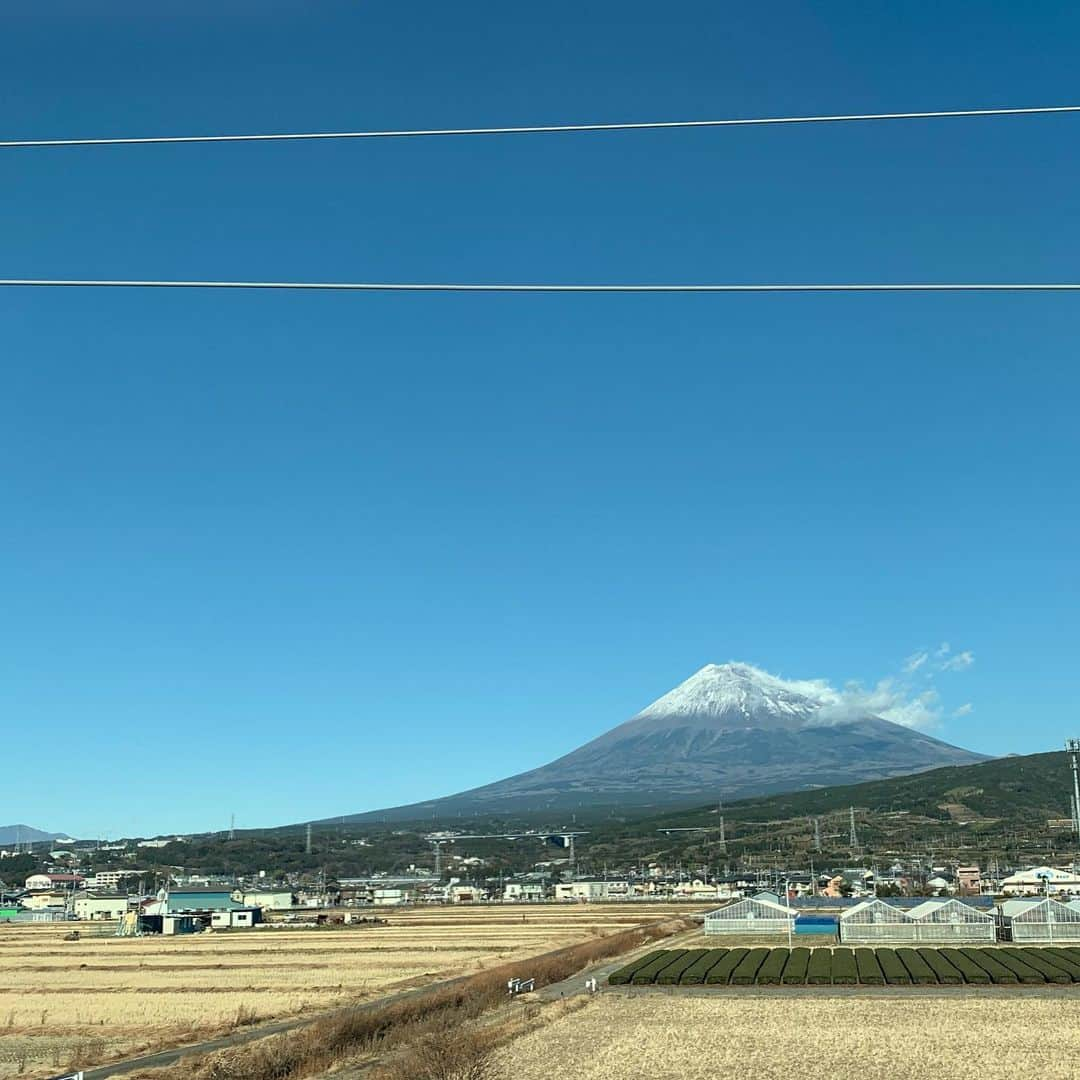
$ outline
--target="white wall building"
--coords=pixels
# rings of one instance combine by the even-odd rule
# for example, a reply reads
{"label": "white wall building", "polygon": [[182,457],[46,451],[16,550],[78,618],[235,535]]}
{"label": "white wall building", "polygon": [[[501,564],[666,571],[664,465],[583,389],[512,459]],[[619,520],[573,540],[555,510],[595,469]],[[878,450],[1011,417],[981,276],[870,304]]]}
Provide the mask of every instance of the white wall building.
{"label": "white wall building", "polygon": [[92,893],[87,892],[76,894],[73,903],[74,915],[81,920],[115,920],[120,918],[126,913],[128,906],[127,896],[123,894]]}
{"label": "white wall building", "polygon": [[1038,866],[1021,871],[1002,880],[1000,888],[1003,895],[1034,896],[1045,894],[1048,888],[1051,893],[1063,892],[1080,893],[1080,877],[1072,872],[1048,866]]}

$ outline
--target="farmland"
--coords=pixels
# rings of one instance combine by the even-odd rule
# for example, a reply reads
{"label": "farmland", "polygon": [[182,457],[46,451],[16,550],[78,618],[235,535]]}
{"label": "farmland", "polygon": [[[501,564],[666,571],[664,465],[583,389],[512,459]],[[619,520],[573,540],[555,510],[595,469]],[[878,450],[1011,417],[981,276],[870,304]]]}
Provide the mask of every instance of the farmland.
{"label": "farmland", "polygon": [[608,985],[805,986],[907,986],[1080,985],[1080,948],[1006,947],[996,948],[942,947],[894,948],[888,947],[786,948],[749,945],[706,949],[658,949],[636,958],[611,974]]}
{"label": "farmland", "polygon": [[961,1078],[1037,1075],[1050,1080],[1065,1080],[1075,1075],[1075,999],[1035,992],[1029,997],[947,996],[941,988],[925,995],[886,999],[868,996],[840,997],[831,991],[820,997],[801,996],[760,998],[729,993],[716,997],[625,997],[621,992],[604,993],[581,1010],[511,1042],[496,1055],[501,1074],[523,1080],[573,1075],[581,1080],[625,1080],[642,1075],[683,1080],[709,1080],[726,1074],[776,1078],[805,1074],[809,1061],[815,1075],[850,1076],[856,1065],[859,1076],[897,1080],[923,1080],[928,1074]]}
{"label": "farmland", "polygon": [[106,926],[84,927],[81,941],[64,941],[65,925],[0,926],[0,1077],[48,1075],[76,1061],[97,1062],[150,1049],[193,1042],[262,1020],[304,1015],[463,974],[670,917],[669,906],[538,905],[525,907],[390,910],[387,925],[316,929],[270,927],[178,937],[115,938]]}

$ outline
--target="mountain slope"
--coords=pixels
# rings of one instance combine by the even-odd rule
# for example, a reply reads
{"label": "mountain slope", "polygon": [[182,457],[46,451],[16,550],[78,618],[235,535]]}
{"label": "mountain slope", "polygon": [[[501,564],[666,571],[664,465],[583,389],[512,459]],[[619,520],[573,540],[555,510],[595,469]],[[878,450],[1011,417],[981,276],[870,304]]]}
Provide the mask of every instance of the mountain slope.
{"label": "mountain slope", "polygon": [[65,836],[67,834],[47,832],[22,824],[0,826],[0,845],[13,845],[19,843],[24,844],[49,841]]}
{"label": "mountain slope", "polygon": [[424,817],[518,812],[592,805],[635,806],[689,805],[719,795],[728,798],[900,775],[950,764],[960,765],[982,760],[981,756],[851,707],[822,681],[785,681],[746,664],[709,665],[626,722],[550,764],[489,785],[430,802],[355,815],[345,820],[406,820]]}

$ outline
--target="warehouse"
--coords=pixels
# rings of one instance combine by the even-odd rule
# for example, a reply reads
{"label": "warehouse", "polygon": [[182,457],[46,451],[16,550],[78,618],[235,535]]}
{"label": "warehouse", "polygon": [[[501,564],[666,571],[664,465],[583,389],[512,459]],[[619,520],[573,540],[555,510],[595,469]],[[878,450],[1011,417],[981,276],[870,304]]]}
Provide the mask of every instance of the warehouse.
{"label": "warehouse", "polygon": [[159,894],[159,898],[145,905],[139,921],[143,930],[169,935],[195,932],[205,929],[249,928],[261,921],[261,911],[245,907],[231,899],[231,889],[187,887]]}
{"label": "warehouse", "polygon": [[1042,900],[1030,899],[1007,900],[1000,905],[998,922],[1007,937],[1017,944],[1037,944],[1080,943],[1080,910],[1052,899],[1047,898]]}
{"label": "warehouse", "polygon": [[876,943],[911,942],[916,940],[916,925],[910,914],[896,906],[876,898],[864,901],[841,913],[839,917],[839,928],[840,940],[845,943]]}
{"label": "warehouse", "polygon": [[916,925],[916,940],[921,943],[994,943],[996,939],[996,924],[993,916],[956,899],[931,899],[909,910],[908,915]]}
{"label": "warehouse", "polygon": [[794,924],[796,913],[790,908],[767,899],[747,898],[705,914],[705,934],[787,934]]}

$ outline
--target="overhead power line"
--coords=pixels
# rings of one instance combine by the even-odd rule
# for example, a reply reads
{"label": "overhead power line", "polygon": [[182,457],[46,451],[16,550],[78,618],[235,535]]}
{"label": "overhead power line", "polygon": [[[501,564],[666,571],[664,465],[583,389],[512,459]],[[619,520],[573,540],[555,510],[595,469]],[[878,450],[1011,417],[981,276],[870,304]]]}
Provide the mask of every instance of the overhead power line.
{"label": "overhead power line", "polygon": [[828,115],[816,115],[643,122],[630,122],[430,129],[380,130],[129,137],[14,140],[0,141],[0,149],[127,145],[363,139],[450,136],[549,134],[801,124],[1036,115],[1080,112],[1080,105],[922,111]]}
{"label": "overhead power line", "polygon": [[1059,292],[1080,291],[1080,283],[1054,282],[1019,283],[930,283],[725,283],[643,284],[625,283],[603,284],[579,283],[457,283],[236,281],[83,279],[0,279],[0,287],[208,289],[312,290],[317,291],[502,293],[855,293],[948,292]]}

